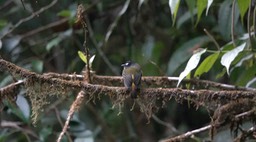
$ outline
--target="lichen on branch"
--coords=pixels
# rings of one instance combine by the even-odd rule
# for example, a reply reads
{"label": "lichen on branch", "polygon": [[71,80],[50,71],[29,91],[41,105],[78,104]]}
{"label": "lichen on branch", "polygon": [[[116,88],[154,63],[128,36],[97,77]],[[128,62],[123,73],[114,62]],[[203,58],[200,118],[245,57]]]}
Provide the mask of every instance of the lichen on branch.
{"label": "lichen on branch", "polygon": [[[10,72],[13,76],[17,76],[23,79],[26,88],[32,102],[32,106],[36,112],[40,109],[38,102],[33,102],[38,100],[38,98],[43,98],[41,101],[45,103],[40,106],[43,106],[47,104],[44,99],[52,95],[61,96],[65,96],[69,90],[77,91],[81,90],[85,91],[89,98],[94,99],[99,98],[103,95],[108,95],[112,100],[114,105],[121,105],[121,107],[125,100],[129,99],[129,93],[125,87],[121,86],[122,82],[122,78],[114,76],[102,76],[92,75],[92,79],[95,84],[91,84],[83,81],[83,76],[76,77],[72,74],[67,74],[63,75],[54,73],[41,75],[27,70],[17,66],[14,64],[4,60],[5,59],[0,59],[0,69]],[[175,81],[177,82],[177,80],[166,77],[142,77],[142,85],[141,94],[138,99],[145,103],[137,103],[144,108],[148,108],[148,110],[142,109],[148,117],[159,107],[155,102],[159,101],[160,106],[163,106],[173,97],[176,101],[181,102],[184,100],[188,100],[194,103],[198,106],[202,105],[206,106],[214,104],[223,104],[245,98],[255,100],[256,96],[256,91],[253,89],[249,89],[241,87],[230,86],[223,84],[204,81],[190,80],[185,80],[184,83],[190,83],[198,87],[204,83],[208,86],[206,88],[215,88],[220,87],[220,89],[225,88],[225,90],[212,90],[206,89],[203,87],[196,90],[177,88],[171,88]],[[153,107],[148,106],[149,102],[151,102]],[[160,86],[162,83],[162,87]]]}

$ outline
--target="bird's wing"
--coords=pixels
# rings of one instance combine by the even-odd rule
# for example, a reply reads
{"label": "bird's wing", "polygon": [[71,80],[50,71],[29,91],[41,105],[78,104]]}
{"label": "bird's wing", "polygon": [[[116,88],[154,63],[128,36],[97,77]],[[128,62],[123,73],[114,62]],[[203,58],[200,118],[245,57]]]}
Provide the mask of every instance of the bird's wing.
{"label": "bird's wing", "polygon": [[130,88],[132,85],[132,76],[128,74],[124,74],[122,75],[123,77],[125,87]]}
{"label": "bird's wing", "polygon": [[134,83],[138,89],[139,87],[140,89],[141,82],[142,72],[138,72],[140,73],[136,73],[134,76]]}

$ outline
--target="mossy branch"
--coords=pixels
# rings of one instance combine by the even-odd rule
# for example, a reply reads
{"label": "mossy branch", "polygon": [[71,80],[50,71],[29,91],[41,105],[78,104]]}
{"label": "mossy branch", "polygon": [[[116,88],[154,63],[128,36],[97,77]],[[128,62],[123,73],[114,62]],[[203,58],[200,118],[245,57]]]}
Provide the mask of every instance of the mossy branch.
{"label": "mossy branch", "polygon": [[[184,83],[190,83],[201,87],[204,83],[204,89],[197,90],[193,90],[176,88],[163,88],[166,86],[173,86],[177,81],[168,77],[143,77],[142,80],[143,84],[143,88],[141,91],[142,97],[147,97],[166,98],[168,99],[173,97],[177,99],[194,99],[200,101],[217,101],[222,102],[223,100],[228,101],[235,100],[241,98],[249,98],[251,99],[256,97],[256,93],[255,89],[250,89],[217,83],[207,81],[191,80],[184,80]],[[18,76],[24,79],[24,83],[27,81],[32,79],[33,81],[38,82],[44,83],[45,82],[54,85],[59,84],[57,85],[63,87],[72,88],[76,90],[84,89],[88,94],[98,94],[119,95],[128,95],[127,91],[125,87],[120,87],[112,86],[113,83],[120,85],[121,81],[121,77],[105,76],[96,76],[92,77],[94,84],[89,84],[79,80],[80,79],[73,79],[67,80],[67,78],[63,79],[61,74],[59,77],[61,78],[52,77],[47,74],[40,75],[17,66],[14,64],[4,60],[5,59],[0,59],[0,69],[5,70],[9,72],[14,76]],[[212,87],[216,88],[218,87],[221,89],[227,89],[225,90],[210,90],[206,89]],[[148,88],[145,86],[158,86],[163,85],[157,89],[152,87]],[[2,90],[0,94],[4,93]]]}
{"label": "mossy branch", "polygon": [[[113,106],[119,106],[119,108],[123,106],[126,99],[129,98],[129,92],[122,84],[122,78],[119,76],[105,76],[91,75],[94,85],[82,80],[84,80],[82,75],[68,74],[46,73],[41,75],[30,71],[20,67],[3,59],[0,59],[0,68],[2,71],[6,71],[12,74],[12,76],[22,78],[17,82],[0,89],[1,99],[8,98],[9,92],[14,92],[11,90],[16,90],[23,84],[27,90],[32,103],[32,110],[36,111],[32,115],[35,122],[37,117],[38,113],[42,106],[46,105],[45,101],[46,97],[45,95],[52,94],[56,94],[60,96],[67,94],[67,90],[82,91],[86,93],[80,93],[87,97],[86,101],[90,101],[104,95],[109,96],[113,102]],[[207,107],[220,104],[220,105],[233,103],[236,106],[238,100],[247,99],[251,101],[255,101],[256,95],[256,89],[240,87],[224,84],[203,80],[183,80],[183,86],[189,83],[193,88],[197,88],[197,90],[193,89],[189,89],[175,88],[178,78],[174,77],[142,77],[142,89],[139,97],[136,101],[140,107],[142,112],[144,112],[149,119],[152,116],[153,112],[157,111],[159,107],[159,103],[156,104],[157,100],[163,106],[173,97],[177,102],[183,102],[184,100],[188,100],[199,106],[201,105]],[[245,106],[252,108],[254,108],[247,105],[251,103],[241,103]],[[44,98],[39,102],[33,102],[39,99],[37,98]],[[37,107],[33,109],[33,105]],[[42,103],[40,107],[40,103]],[[219,119],[217,119],[219,123]],[[42,96],[35,96],[40,95]]]}

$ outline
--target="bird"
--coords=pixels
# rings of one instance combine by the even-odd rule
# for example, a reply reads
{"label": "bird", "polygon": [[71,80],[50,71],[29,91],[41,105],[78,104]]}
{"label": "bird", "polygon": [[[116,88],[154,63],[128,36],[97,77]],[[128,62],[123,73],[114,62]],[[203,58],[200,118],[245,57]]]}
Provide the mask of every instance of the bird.
{"label": "bird", "polygon": [[123,68],[122,74],[124,85],[130,92],[131,97],[132,99],[136,99],[140,92],[141,82],[142,72],[141,68],[139,64],[132,61],[128,61],[120,66],[124,67]]}

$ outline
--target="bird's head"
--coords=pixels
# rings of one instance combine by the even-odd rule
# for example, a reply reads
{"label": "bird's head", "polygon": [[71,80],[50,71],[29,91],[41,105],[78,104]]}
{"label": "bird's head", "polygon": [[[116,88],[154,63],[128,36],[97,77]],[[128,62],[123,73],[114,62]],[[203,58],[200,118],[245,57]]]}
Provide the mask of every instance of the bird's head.
{"label": "bird's head", "polygon": [[121,66],[125,67],[129,67],[133,65],[135,63],[131,61],[127,61],[127,62],[121,65]]}

